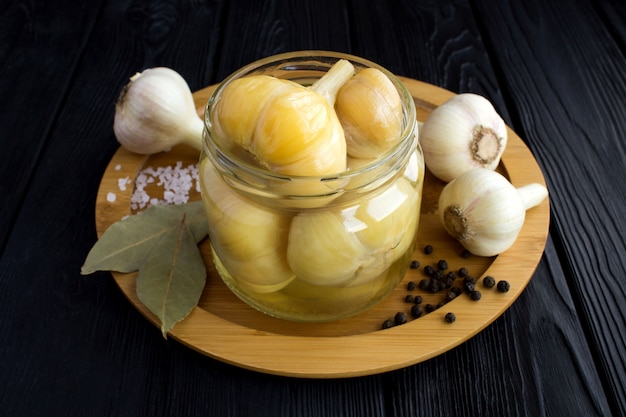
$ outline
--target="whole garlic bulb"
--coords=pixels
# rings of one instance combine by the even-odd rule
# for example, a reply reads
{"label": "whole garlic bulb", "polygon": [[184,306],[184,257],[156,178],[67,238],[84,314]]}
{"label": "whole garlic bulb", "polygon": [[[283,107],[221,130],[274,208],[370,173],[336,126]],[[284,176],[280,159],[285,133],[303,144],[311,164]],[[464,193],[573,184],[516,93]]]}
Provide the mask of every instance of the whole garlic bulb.
{"label": "whole garlic bulb", "polygon": [[322,176],[340,173],[346,171],[346,145],[344,133],[333,106],[337,92],[341,86],[353,75],[354,68],[348,60],[338,60],[329,71],[309,88],[294,81],[263,75],[252,75],[235,79],[229,82],[223,89],[220,100],[215,107],[215,118],[217,128],[225,137],[249,151],[262,166],[275,173],[298,176]]}
{"label": "whole garlic bulb", "polygon": [[296,277],[287,264],[286,254],[290,217],[256,205],[246,200],[225,183],[209,160],[205,159],[201,164],[200,172],[204,179],[203,184],[211,189],[203,188],[202,193],[211,197],[205,199],[205,207],[209,223],[209,234],[213,248],[223,266],[238,283],[260,293],[274,292],[284,288]]}
{"label": "whole garlic bulb", "polygon": [[133,152],[141,154],[152,154],[160,152],[180,143],[184,143],[191,146],[200,151],[202,147],[202,133],[204,124],[197,114],[192,94],[187,83],[181,75],[172,69],[164,67],[156,67],[145,70],[131,77],[129,82],[125,85],[116,102],[113,129],[118,142],[125,148]]}
{"label": "whole garlic bulb", "polygon": [[505,123],[488,100],[480,95],[469,93],[464,93],[453,97],[431,112],[421,128],[419,136],[426,166],[434,175],[445,182],[449,182],[467,170],[478,167],[495,170],[500,160],[507,143],[507,131]]}
{"label": "whole garlic bulb", "polygon": [[438,213],[446,231],[472,253],[481,256],[495,256],[509,249],[515,241],[524,223],[526,210],[540,204],[549,194],[543,185],[535,183],[516,188],[501,174],[486,168],[475,168],[460,175],[445,186],[440,194]]}

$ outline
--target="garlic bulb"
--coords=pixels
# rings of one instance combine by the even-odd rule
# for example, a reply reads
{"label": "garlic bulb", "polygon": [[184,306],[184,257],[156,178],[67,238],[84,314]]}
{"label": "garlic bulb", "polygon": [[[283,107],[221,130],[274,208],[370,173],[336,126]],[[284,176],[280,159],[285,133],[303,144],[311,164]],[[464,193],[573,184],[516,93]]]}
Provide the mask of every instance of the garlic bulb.
{"label": "garlic bulb", "polygon": [[417,226],[418,212],[418,194],[409,181],[401,176],[385,189],[355,206],[344,208],[302,212],[295,216],[292,221],[287,252],[288,263],[299,279],[314,285],[325,286],[353,286],[367,283],[387,271],[390,265],[411,249],[414,234],[406,230],[414,231]]}
{"label": "garlic bulb", "polygon": [[309,88],[289,80],[284,80],[262,75],[253,75],[236,79],[226,85],[216,106],[215,116],[217,129],[220,134],[250,151],[261,165],[276,173],[301,176],[321,176],[343,172],[346,168],[346,146],[344,133],[333,107],[334,98],[339,87],[353,75],[353,66],[347,60],[339,60],[324,76]]}
{"label": "garlic bulb", "polygon": [[515,241],[524,223],[526,210],[540,204],[549,194],[543,185],[534,183],[516,189],[507,179],[497,172],[484,168],[475,168],[460,175],[445,186],[440,194],[438,213],[446,231],[472,253],[481,256],[494,256],[507,250]]}
{"label": "garlic bulb", "polygon": [[336,111],[345,133],[348,155],[355,158],[374,158],[379,156],[399,142],[401,133],[403,116],[401,98],[392,81],[381,71],[375,68],[367,68],[360,71],[343,85],[339,91],[335,105]]}
{"label": "garlic bulb", "polygon": [[203,193],[209,225],[209,237],[213,243],[212,247],[221,263],[230,275],[242,286],[246,286],[254,291],[264,293],[278,291],[290,283],[296,277],[287,264],[286,253],[287,239],[290,221],[290,217],[256,205],[247,201],[225,183],[209,160],[205,159],[201,164],[200,171],[203,178]]}
{"label": "garlic bulb", "polygon": [[495,170],[507,143],[507,132],[505,123],[488,100],[480,95],[465,93],[453,97],[431,112],[420,130],[419,136],[426,166],[435,176],[447,183],[469,169],[480,167]]}
{"label": "garlic bulb", "polygon": [[185,143],[200,151],[204,124],[197,114],[192,94],[185,80],[174,70],[162,67],[148,69],[134,75],[123,89],[116,103],[113,129],[118,142],[125,148],[133,152],[141,154],[152,154],[160,152],[180,143]]}

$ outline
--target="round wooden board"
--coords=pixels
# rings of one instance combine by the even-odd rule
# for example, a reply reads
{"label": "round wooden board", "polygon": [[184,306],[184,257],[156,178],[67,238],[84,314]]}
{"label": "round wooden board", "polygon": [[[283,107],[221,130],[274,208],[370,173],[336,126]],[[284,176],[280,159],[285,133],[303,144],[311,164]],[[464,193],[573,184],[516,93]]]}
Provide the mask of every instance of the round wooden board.
{"label": "round wooden board", "polygon": [[[527,212],[526,221],[515,244],[506,252],[494,258],[475,257],[463,258],[461,245],[447,235],[436,216],[438,196],[444,184],[426,172],[420,222],[414,257],[423,266],[445,259],[453,271],[464,266],[477,278],[489,275],[510,281],[511,291],[503,293],[477,285],[483,297],[477,303],[464,294],[436,310],[417,319],[411,319],[410,304],[404,301],[407,294],[422,295],[425,303],[436,304],[443,300],[445,293],[431,294],[419,290],[407,291],[408,281],[419,282],[423,277],[422,269],[409,269],[404,280],[388,298],[370,310],[351,318],[325,323],[299,323],[272,318],[249,307],[232,294],[217,275],[210,257],[210,243],[205,241],[200,245],[208,270],[207,283],[199,304],[190,315],[172,329],[169,336],[206,355],[237,366],[262,372],[286,376],[317,378],[351,377],[385,372],[421,362],[444,352],[464,342],[490,324],[510,306],[528,284],[543,253],[549,226],[549,200]],[[96,203],[96,224],[99,237],[112,224],[131,213],[130,200],[133,191],[132,182],[143,168],[173,166],[179,161],[185,166],[198,163],[198,152],[180,145],[167,152],[149,156],[135,155],[120,147],[103,175]],[[541,171],[528,148],[512,130],[508,129],[509,140],[499,170],[516,186],[535,182],[545,184]],[[415,99],[419,120],[424,121],[429,112],[451,97],[454,93],[429,84],[400,77]],[[159,321],[138,300],[135,290],[135,274],[113,273],[114,279],[127,297],[145,317],[159,327]],[[409,323],[381,331],[383,321],[394,317],[397,311],[407,312]],[[200,116],[215,85],[193,93]],[[119,179],[130,178],[131,184],[123,192],[119,186]],[[447,312],[455,313],[457,320],[451,324],[444,321]],[[432,254],[426,256],[422,250],[427,243],[435,248]],[[198,192],[190,191],[190,200],[200,199]],[[117,196],[112,203],[106,198],[110,192]],[[155,185],[150,193],[159,192]]]}

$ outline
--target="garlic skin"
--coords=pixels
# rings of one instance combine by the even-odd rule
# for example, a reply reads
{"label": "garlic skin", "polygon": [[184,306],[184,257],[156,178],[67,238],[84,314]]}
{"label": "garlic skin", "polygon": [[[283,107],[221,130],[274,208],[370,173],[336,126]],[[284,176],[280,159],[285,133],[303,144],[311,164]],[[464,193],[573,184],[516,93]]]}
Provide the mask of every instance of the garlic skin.
{"label": "garlic skin", "polygon": [[261,293],[278,291],[290,283],[296,277],[287,264],[286,254],[290,217],[254,204],[245,199],[227,185],[220,176],[210,160],[206,159],[201,163],[200,172],[203,177],[203,187],[202,191],[209,224],[209,236],[213,244],[212,248],[229,275],[241,285]]}
{"label": "garlic skin", "polygon": [[403,115],[401,98],[392,81],[381,71],[375,68],[367,68],[360,71],[343,85],[338,93],[335,105],[336,111],[345,133],[348,155],[354,158],[376,158],[399,142],[401,136]]}
{"label": "garlic skin", "polygon": [[439,179],[448,182],[470,169],[479,167],[494,170],[498,165],[507,143],[507,131],[505,123],[488,100],[480,95],[469,93],[464,93],[453,97],[431,112],[421,128],[419,138],[427,168]]}
{"label": "garlic skin", "polygon": [[125,148],[132,152],[140,154],[152,154],[164,151],[177,144],[184,143],[200,151],[202,147],[202,133],[204,126],[203,121],[198,117],[190,88],[182,76],[172,69],[164,67],[154,67],[134,75],[122,90],[116,103],[113,129],[118,142]]}
{"label": "garlic skin", "polygon": [[515,241],[524,223],[526,210],[541,203],[548,195],[547,189],[541,184],[530,184],[516,189],[502,174],[485,168],[475,168],[460,175],[444,187],[439,198],[438,214],[445,230],[475,256],[495,256],[509,249]]}
{"label": "garlic skin", "polygon": [[399,177],[389,186],[357,205],[343,208],[303,212],[296,215],[292,221],[287,252],[288,263],[299,279],[313,285],[322,286],[353,286],[365,284],[384,274],[389,267],[412,247],[414,234],[406,231],[413,231],[417,228],[419,194],[405,177]]}

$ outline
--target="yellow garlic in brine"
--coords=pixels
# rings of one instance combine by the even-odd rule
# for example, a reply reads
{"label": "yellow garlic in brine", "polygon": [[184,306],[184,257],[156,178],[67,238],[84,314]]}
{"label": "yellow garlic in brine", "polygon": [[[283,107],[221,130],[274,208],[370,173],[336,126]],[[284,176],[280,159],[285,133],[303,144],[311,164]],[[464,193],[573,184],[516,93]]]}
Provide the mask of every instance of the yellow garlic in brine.
{"label": "yellow garlic in brine", "polygon": [[355,158],[363,158],[367,159],[379,157],[396,144],[401,139],[402,122],[403,118],[401,98],[393,82],[380,70],[373,68],[367,68],[360,71],[353,77],[340,89],[336,99],[335,108],[345,133],[348,155]]}
{"label": "yellow garlic in brine", "polygon": [[213,249],[229,275],[239,283],[258,292],[272,292],[282,289],[296,277],[287,264],[286,254],[290,217],[273,210],[261,207],[245,199],[227,185],[209,160],[205,159],[201,166],[201,175],[203,175],[203,194],[209,225],[209,234]]}
{"label": "yellow garlic in brine", "polygon": [[382,274],[411,247],[414,236],[412,232],[417,226],[418,210],[418,194],[409,181],[401,177],[394,180],[392,184],[354,206],[298,213],[292,221],[287,254],[289,265],[299,279],[314,285],[327,286],[350,286],[364,284],[374,279]]}

